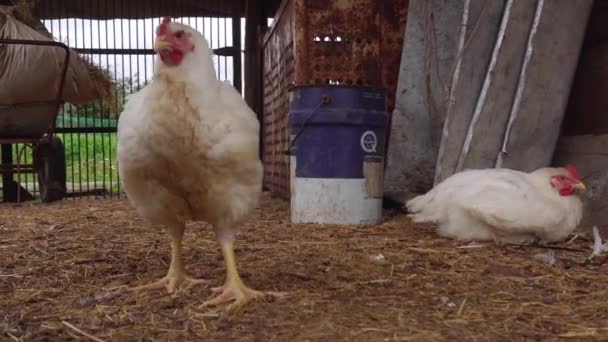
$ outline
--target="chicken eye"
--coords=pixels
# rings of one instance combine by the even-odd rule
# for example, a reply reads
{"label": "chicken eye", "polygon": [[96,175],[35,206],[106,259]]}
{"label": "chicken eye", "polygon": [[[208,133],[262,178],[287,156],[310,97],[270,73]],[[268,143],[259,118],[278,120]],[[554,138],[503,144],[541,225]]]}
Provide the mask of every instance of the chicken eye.
{"label": "chicken eye", "polygon": [[183,37],[184,33],[184,31],[179,31],[175,33],[175,37],[179,39],[181,39]]}

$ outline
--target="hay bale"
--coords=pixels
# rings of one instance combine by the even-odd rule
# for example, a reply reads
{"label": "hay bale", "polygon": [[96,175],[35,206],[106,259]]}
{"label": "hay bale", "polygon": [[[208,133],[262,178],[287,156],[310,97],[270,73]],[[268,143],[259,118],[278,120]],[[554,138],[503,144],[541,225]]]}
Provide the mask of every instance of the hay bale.
{"label": "hay bale", "polygon": [[[101,99],[105,108],[115,114],[117,110],[115,95],[116,93],[115,81],[114,83],[111,72],[95,64],[91,60],[72,51],[79,63],[84,64],[84,67],[87,71],[88,80],[95,93],[94,99]],[[36,1],[32,0],[15,0],[13,6],[3,6],[4,13],[10,13],[15,19],[33,29],[38,33],[49,39],[56,41],[60,41],[49,32],[44,25],[36,15]]]}

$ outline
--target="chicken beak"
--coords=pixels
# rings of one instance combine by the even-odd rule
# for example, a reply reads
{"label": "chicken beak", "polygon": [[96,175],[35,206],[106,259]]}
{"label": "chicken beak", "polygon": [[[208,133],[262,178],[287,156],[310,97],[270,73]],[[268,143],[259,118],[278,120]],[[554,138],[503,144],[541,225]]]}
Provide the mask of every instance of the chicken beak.
{"label": "chicken beak", "polygon": [[583,182],[580,182],[576,183],[573,187],[573,188],[578,190],[585,191],[586,189],[586,188]]}
{"label": "chicken beak", "polygon": [[155,40],[154,49],[157,53],[158,52],[169,50],[171,49],[171,44],[168,42],[160,38],[158,38]]}

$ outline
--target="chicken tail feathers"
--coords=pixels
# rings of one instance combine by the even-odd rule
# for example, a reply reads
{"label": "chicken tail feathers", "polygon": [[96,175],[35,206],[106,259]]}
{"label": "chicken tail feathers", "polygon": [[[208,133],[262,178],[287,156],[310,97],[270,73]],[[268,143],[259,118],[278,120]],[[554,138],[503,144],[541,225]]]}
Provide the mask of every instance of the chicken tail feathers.
{"label": "chicken tail feathers", "polygon": [[432,194],[428,193],[427,194],[418,196],[406,202],[405,208],[409,214],[408,216],[416,223],[434,221],[433,217],[427,215],[427,214],[431,208],[428,207],[433,203],[433,198]]}

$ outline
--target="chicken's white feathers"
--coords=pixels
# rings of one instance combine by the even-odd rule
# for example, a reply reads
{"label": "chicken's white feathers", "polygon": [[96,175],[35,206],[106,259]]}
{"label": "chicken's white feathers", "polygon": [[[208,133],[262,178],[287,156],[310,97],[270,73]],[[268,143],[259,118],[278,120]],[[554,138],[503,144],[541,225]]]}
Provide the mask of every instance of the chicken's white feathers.
{"label": "chicken's white feathers", "polygon": [[187,26],[171,22],[170,30],[184,30],[190,33],[196,49],[187,55],[179,66],[167,66],[157,58],[153,81],[139,91],[129,96],[118,125],[118,163],[121,182],[130,201],[144,218],[154,223],[163,224],[183,223],[188,220],[203,220],[221,229],[234,229],[257,205],[261,191],[262,167],[258,154],[259,136],[259,123],[255,114],[247,105],[237,91],[228,83],[217,80],[211,57],[211,51],[204,37],[198,32]]}
{"label": "chicken's white feathers", "polygon": [[561,196],[550,186],[549,177],[564,170],[549,168],[542,168],[531,173],[527,173],[506,169],[493,169],[469,170],[453,175],[425,194],[408,201],[406,205],[412,219],[416,222],[433,222],[438,224],[440,235],[462,240],[497,240],[513,243],[525,243],[540,239],[547,241],[556,241],[565,238],[576,228],[582,217],[582,204],[578,196]]}

